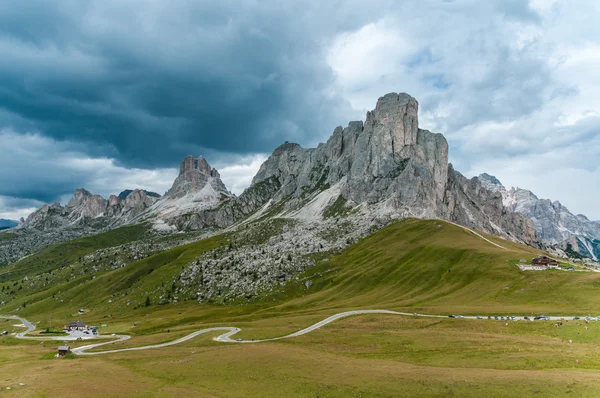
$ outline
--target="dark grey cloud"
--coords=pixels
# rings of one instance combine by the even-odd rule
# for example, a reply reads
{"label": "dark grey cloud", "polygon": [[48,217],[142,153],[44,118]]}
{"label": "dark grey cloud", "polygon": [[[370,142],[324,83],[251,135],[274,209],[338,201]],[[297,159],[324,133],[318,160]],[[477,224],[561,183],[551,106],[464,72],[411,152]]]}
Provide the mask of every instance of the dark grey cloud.
{"label": "dark grey cloud", "polygon": [[24,218],[30,213],[41,206],[43,202],[33,200],[11,197],[0,196],[0,219],[18,220],[22,217]]}
{"label": "dark grey cloud", "polygon": [[[466,173],[491,172],[507,182],[530,184],[541,191],[569,173],[579,176],[568,180],[599,186],[599,171],[593,160],[597,157],[600,107],[596,106],[600,84],[596,71],[600,62],[600,31],[593,23],[600,15],[600,7],[590,0],[436,0],[258,1],[254,0],[222,1],[99,0],[83,1],[6,0],[0,3],[0,127],[0,196],[47,202],[65,198],[80,185],[103,194],[136,187],[159,191],[166,189],[182,156],[204,154],[215,167],[225,170],[238,193],[248,183],[263,157],[286,139],[310,146],[326,139],[335,126],[362,118],[382,93],[404,90],[419,99],[421,127],[445,134],[450,144],[452,161]],[[572,210],[599,216],[590,202],[578,209],[577,199],[586,193],[574,185],[565,201]],[[533,172],[527,162],[537,157],[551,179],[544,183],[544,170],[536,170],[535,181],[520,178]],[[576,158],[568,163],[551,161],[559,154]]]}
{"label": "dark grey cloud", "polygon": [[[311,1],[296,5],[273,1],[179,1],[175,2],[122,0],[46,2],[8,0],[0,3],[0,142],[0,195],[41,202],[63,200],[77,188],[82,186],[105,195],[126,188],[144,187],[161,192],[168,187],[179,162],[186,154],[205,155],[215,166],[249,172],[255,168],[245,166],[256,154],[269,153],[285,139],[311,145],[327,135],[345,117],[340,117],[350,105],[339,96],[331,95],[335,76],[323,56],[328,38],[339,30],[361,26],[360,9],[351,1],[344,4],[346,8]],[[248,177],[235,177],[232,182],[236,191],[240,181],[249,181]],[[376,19],[382,10],[370,16]]]}
{"label": "dark grey cloud", "polygon": [[[105,158],[90,158],[86,151],[85,145],[59,141],[36,134],[18,134],[6,131],[0,131],[0,142],[2,142],[2,154],[0,162],[0,196],[13,198],[20,201],[31,201],[22,203],[49,203],[59,200],[64,203],[71,196],[75,189],[84,187],[95,193],[100,193],[106,197],[110,194],[116,194],[125,189],[140,188],[157,191],[161,193],[168,189],[176,177],[177,172],[175,168],[149,170],[119,167],[113,159]],[[0,202],[0,212],[5,211],[8,201]]]}
{"label": "dark grey cloud", "polygon": [[83,2],[7,1],[0,4],[0,52],[4,55],[0,70],[0,108],[6,116],[0,123],[15,130],[33,129],[58,140],[89,143],[88,152],[94,156],[111,156],[124,165],[150,167],[171,166],[188,153],[190,147],[237,153],[269,152],[285,139],[309,142],[335,126],[334,119],[346,105],[339,97],[325,95],[335,78],[324,59],[320,41],[332,31],[319,14],[325,7],[315,8],[311,1],[301,7],[275,2],[176,2],[102,1]]}

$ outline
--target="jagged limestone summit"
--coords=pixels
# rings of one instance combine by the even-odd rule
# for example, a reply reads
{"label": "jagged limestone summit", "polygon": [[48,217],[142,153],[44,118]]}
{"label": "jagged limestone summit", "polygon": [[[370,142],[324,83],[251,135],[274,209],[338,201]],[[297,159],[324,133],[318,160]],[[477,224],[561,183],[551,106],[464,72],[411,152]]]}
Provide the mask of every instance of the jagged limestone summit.
{"label": "jagged limestone summit", "polygon": [[331,206],[342,203],[344,207],[364,216],[366,220],[379,217],[396,218],[414,217],[423,218],[439,218],[529,244],[540,244],[531,220],[504,208],[501,194],[487,190],[477,178],[468,180],[448,164],[448,145],[443,135],[420,129],[418,125],[418,101],[406,93],[391,93],[379,98],[374,110],[367,113],[365,121],[350,122],[346,128],[337,127],[328,141],[315,148],[303,148],[298,144],[286,143],[277,148],[261,167],[250,186],[240,197],[232,199],[219,208],[193,214],[174,220],[179,228],[202,228],[208,226],[227,227],[251,215],[256,217],[262,214],[299,219],[318,219],[323,217]]}

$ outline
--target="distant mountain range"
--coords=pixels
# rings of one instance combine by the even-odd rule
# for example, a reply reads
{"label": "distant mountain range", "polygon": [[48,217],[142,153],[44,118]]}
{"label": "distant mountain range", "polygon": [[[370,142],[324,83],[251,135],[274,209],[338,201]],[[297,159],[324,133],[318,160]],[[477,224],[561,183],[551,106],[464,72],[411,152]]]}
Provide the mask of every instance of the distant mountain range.
{"label": "distant mountain range", "polygon": [[557,247],[565,251],[569,255],[574,257],[583,256],[596,260],[600,260],[600,222],[590,220],[582,214],[575,215],[559,202],[546,199],[540,199],[531,191],[519,188],[506,189],[496,177],[484,173],[478,177],[487,189],[502,194],[503,203],[510,211],[521,213],[532,220],[541,239],[546,243]]}
{"label": "distant mountain range", "polygon": [[181,163],[179,175],[168,192],[162,197],[156,193],[139,189],[122,191],[118,196],[112,195],[107,199],[81,188],[76,191],[70,201],[64,207],[59,203],[45,205],[28,217],[23,224],[23,229],[28,230],[48,231],[67,228],[89,228],[101,230],[151,219],[157,229],[175,229],[164,223],[184,214],[214,207],[233,196],[227,190],[216,169],[210,167],[203,157],[196,158],[189,156]]}
{"label": "distant mountain range", "polygon": [[12,228],[16,227],[18,225],[18,221],[11,220],[7,219],[0,219],[0,230]]}
{"label": "distant mountain range", "polygon": [[126,191],[106,199],[79,188],[66,206],[58,204],[46,205],[28,217],[22,230],[53,231],[72,228],[100,230],[143,221],[149,222],[158,230],[168,231],[210,228],[227,228],[249,220],[264,218],[291,218],[315,223],[328,217],[359,217],[369,224],[381,219],[390,220],[409,217],[442,219],[517,241],[537,246],[541,245],[535,226],[528,218],[503,206],[502,196],[485,188],[478,178],[467,179],[448,163],[448,145],[444,136],[418,128],[418,102],[407,93],[391,93],[379,98],[374,110],[367,113],[365,121],[350,122],[347,127],[337,127],[327,142],[315,148],[302,148],[299,144],[286,143],[277,148],[261,167],[250,186],[238,198],[231,194],[220,179],[219,173],[202,158],[186,157],[180,167],[180,174],[164,197],[141,190]]}

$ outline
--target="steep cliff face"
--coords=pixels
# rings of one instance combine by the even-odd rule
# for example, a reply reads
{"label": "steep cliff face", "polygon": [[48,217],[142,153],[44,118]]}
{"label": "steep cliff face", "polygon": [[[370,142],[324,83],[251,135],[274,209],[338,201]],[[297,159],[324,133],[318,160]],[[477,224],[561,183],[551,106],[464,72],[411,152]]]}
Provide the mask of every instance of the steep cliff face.
{"label": "steep cliff face", "polygon": [[103,216],[107,209],[108,201],[101,196],[92,194],[84,189],[77,189],[69,202],[67,203],[65,211],[69,213],[69,218],[73,221],[86,218],[94,218]]}
{"label": "steep cliff face", "polygon": [[43,205],[40,209],[29,215],[23,224],[23,229],[32,228],[44,231],[45,230],[59,228],[63,227],[68,224],[68,218],[67,220],[68,213],[64,207],[57,202],[50,205]]}
{"label": "steep cliff face", "polygon": [[444,137],[418,128],[418,102],[407,94],[390,93],[378,100],[375,110],[368,112],[365,122],[351,122],[346,128],[338,127],[326,143],[314,149],[305,149],[296,144],[286,143],[275,150],[272,155],[262,166],[254,179],[253,185],[269,179],[276,179],[282,187],[272,199],[276,202],[285,199],[287,208],[292,209],[299,206],[314,193],[326,190],[338,184],[341,195],[347,200],[357,204],[363,203],[374,204],[384,201],[390,209],[421,217],[435,217],[437,208],[442,204],[447,176],[448,145]]}
{"label": "steep cliff face", "polygon": [[139,189],[122,191],[118,196],[112,195],[107,199],[83,189],[76,190],[70,201],[64,207],[57,203],[50,206],[46,205],[29,216],[23,224],[22,229],[31,228],[42,231],[71,227],[82,228],[91,227],[101,230],[140,221],[151,220],[161,223],[167,221],[175,224],[182,221],[173,220],[178,217],[187,217],[193,213],[215,208],[232,197],[221,180],[218,171],[210,166],[204,158],[187,156],[180,166],[180,172],[172,187],[164,197],[154,193]]}
{"label": "steep cliff face", "polygon": [[180,165],[180,172],[173,185],[164,198],[156,202],[149,211],[147,215],[176,225],[182,221],[174,219],[180,217],[187,218],[191,214],[215,208],[223,202],[228,200],[233,196],[226,188],[217,170],[211,167],[202,156],[196,158],[188,155]]}
{"label": "steep cliff face", "polygon": [[[128,189],[123,191],[117,196],[116,197],[121,200],[125,200],[133,191],[134,190]],[[159,194],[151,191],[143,190],[142,190],[147,196],[156,198],[160,198],[162,196]],[[110,195],[113,196],[115,195]]]}

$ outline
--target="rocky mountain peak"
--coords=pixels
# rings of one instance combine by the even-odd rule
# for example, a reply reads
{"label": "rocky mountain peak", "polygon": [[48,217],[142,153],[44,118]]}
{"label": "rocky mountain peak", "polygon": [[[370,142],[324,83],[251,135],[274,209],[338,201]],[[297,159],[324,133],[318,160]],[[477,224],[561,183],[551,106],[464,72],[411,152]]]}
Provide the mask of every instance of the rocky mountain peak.
{"label": "rocky mountain peak", "polygon": [[404,145],[417,145],[418,119],[418,101],[407,93],[389,93],[378,99],[375,110],[367,113],[365,124],[374,124],[375,138],[379,140],[385,147],[391,147],[393,151],[399,151]]}
{"label": "rocky mountain peak", "polygon": [[580,220],[584,222],[590,222],[589,218],[586,216],[582,214],[577,214],[576,217]]}
{"label": "rocky mountain peak", "polygon": [[200,156],[197,159],[190,155],[184,159],[180,166],[180,172],[172,187],[165,196],[172,198],[179,198],[191,193],[195,193],[203,191],[215,191],[217,194],[222,193],[230,195],[220,177],[220,175],[216,169],[211,167],[204,157]]}
{"label": "rocky mountain peak", "polygon": [[114,195],[110,195],[108,201],[108,205],[109,207],[113,207],[116,206],[120,204],[122,200],[119,196]]}
{"label": "rocky mountain peak", "polygon": [[76,190],[73,196],[66,206],[67,211],[71,213],[69,216],[71,219],[94,218],[104,214],[108,202],[101,196],[97,194],[93,194],[82,188]]}
{"label": "rocky mountain peak", "polygon": [[390,93],[379,98],[375,109],[367,113],[365,122],[358,121],[350,122],[346,128],[337,127],[327,142],[315,148],[304,149],[297,144],[287,143],[277,148],[260,169],[253,181],[253,185],[271,179],[282,186],[280,193],[273,200],[292,196],[290,207],[308,194],[339,183],[340,194],[347,200],[357,203],[376,203],[385,200],[397,202],[395,206],[421,208],[417,213],[434,215],[432,209],[442,202],[447,174],[448,146],[444,137],[418,128],[418,102],[406,93]]}
{"label": "rocky mountain peak", "polygon": [[75,191],[73,196],[67,204],[67,207],[76,207],[81,205],[85,201],[89,198],[93,196],[90,192],[83,188],[80,188]]}
{"label": "rocky mountain peak", "polygon": [[197,172],[209,176],[213,177],[220,178],[218,171],[214,168],[213,169],[202,155],[197,158],[195,158],[189,154],[180,165],[180,171],[179,176],[183,176],[190,173],[195,173]]}
{"label": "rocky mountain peak", "polygon": [[521,214],[532,220],[535,226],[537,233],[545,244],[556,245],[563,249],[567,248],[580,254],[595,259],[600,258],[600,224],[589,220],[586,216],[580,214],[574,215],[563,205],[558,201],[553,201],[549,199],[541,199],[529,190],[513,187],[509,190],[505,189],[498,179],[484,172],[478,178],[482,186],[491,191],[502,194],[503,205],[510,211]]}
{"label": "rocky mountain peak", "polygon": [[486,173],[482,173],[477,177],[481,180],[482,184],[488,185],[486,183],[497,186],[503,186],[499,179],[496,178],[496,177]]}

